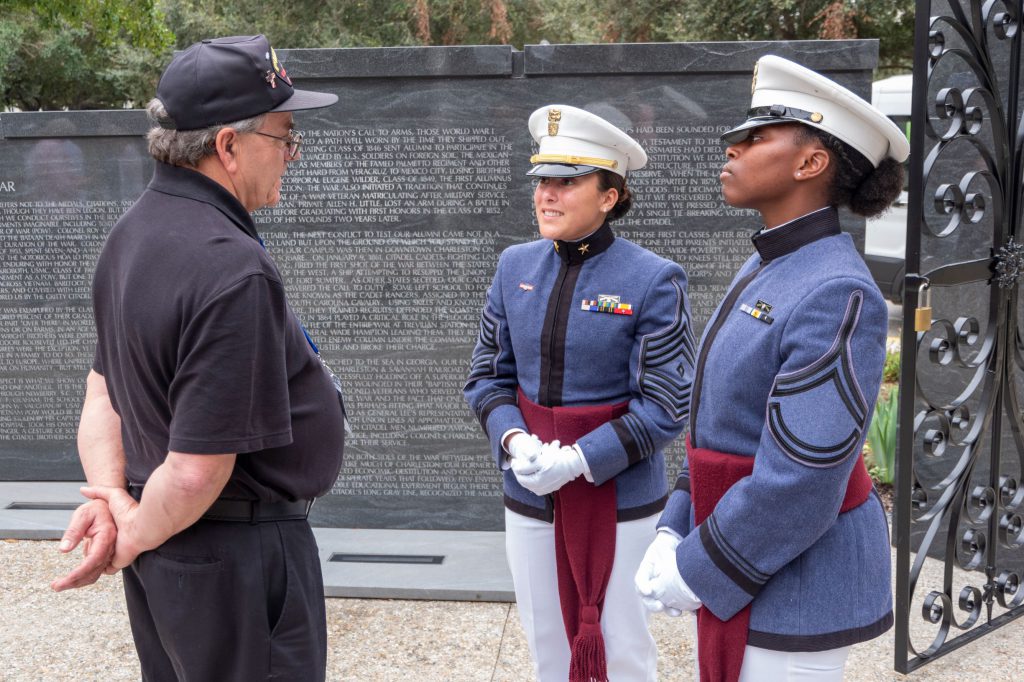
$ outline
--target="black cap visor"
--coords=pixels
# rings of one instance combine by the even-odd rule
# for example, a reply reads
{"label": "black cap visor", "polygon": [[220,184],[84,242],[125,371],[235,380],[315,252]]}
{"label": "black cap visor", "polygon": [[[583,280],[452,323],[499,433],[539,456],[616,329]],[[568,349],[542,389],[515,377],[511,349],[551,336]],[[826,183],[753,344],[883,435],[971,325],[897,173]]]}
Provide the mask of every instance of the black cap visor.
{"label": "black cap visor", "polygon": [[541,177],[550,177],[561,178],[578,177],[590,174],[602,169],[597,167],[586,165],[556,164],[548,163],[542,163],[535,166],[528,171],[526,176]]}
{"label": "black cap visor", "polygon": [[773,117],[758,117],[749,119],[743,123],[721,135],[721,141],[725,146],[737,144],[747,139],[753,129],[764,126],[791,123],[806,123],[806,121],[801,119]]}
{"label": "black cap visor", "polygon": [[750,108],[748,112],[748,119],[743,123],[722,135],[720,139],[726,145],[736,144],[748,138],[750,130],[757,127],[786,123],[802,123],[816,128],[823,119],[822,113],[812,112],[780,104]]}
{"label": "black cap visor", "polygon": [[338,101],[338,96],[334,94],[305,90],[295,89],[291,97],[275,107],[270,109],[268,113],[273,112],[287,112],[321,108],[333,105]]}

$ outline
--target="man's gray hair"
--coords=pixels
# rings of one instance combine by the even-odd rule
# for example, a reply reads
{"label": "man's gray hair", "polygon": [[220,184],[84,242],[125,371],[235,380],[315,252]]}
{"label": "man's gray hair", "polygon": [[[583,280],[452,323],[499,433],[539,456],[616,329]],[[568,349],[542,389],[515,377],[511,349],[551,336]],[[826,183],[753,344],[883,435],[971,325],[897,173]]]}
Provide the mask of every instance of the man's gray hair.
{"label": "man's gray hair", "polygon": [[159,161],[177,166],[196,167],[202,158],[215,153],[215,142],[217,134],[222,128],[231,128],[240,133],[256,132],[264,121],[266,113],[251,118],[195,130],[183,131],[161,127],[160,121],[170,121],[170,117],[161,101],[155,98],[146,105],[149,118],[158,125],[147,132],[148,152]]}

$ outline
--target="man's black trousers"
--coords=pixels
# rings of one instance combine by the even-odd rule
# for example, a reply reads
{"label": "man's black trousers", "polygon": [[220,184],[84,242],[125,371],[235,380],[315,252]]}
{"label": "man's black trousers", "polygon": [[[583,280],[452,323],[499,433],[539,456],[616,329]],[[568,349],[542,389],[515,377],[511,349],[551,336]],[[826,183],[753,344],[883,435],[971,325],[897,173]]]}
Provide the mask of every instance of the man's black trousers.
{"label": "man's black trousers", "polygon": [[275,521],[255,523],[201,520],[155,550],[143,553],[123,573],[129,618],[145,682],[207,682],[273,680],[323,681],[326,674],[326,621],[322,577],[315,539],[306,520]]}

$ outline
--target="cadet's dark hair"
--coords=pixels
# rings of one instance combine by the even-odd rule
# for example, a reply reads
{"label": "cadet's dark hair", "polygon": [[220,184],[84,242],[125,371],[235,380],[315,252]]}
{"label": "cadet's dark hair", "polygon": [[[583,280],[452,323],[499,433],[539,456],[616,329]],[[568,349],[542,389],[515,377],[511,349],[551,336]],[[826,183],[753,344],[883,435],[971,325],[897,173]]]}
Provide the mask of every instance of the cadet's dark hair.
{"label": "cadet's dark hair", "polygon": [[886,156],[875,169],[867,158],[848,144],[825,131],[805,125],[799,125],[797,138],[800,143],[817,141],[829,152],[835,169],[829,191],[829,204],[836,206],[847,206],[853,213],[869,218],[876,217],[886,211],[898,197],[903,187],[904,171],[901,163]]}
{"label": "cadet's dark hair", "polygon": [[633,199],[630,191],[626,184],[625,178],[609,170],[602,169],[597,172],[599,190],[602,192],[615,188],[618,192],[618,200],[616,204],[609,212],[606,220],[610,222],[620,218],[627,214],[632,205]]}

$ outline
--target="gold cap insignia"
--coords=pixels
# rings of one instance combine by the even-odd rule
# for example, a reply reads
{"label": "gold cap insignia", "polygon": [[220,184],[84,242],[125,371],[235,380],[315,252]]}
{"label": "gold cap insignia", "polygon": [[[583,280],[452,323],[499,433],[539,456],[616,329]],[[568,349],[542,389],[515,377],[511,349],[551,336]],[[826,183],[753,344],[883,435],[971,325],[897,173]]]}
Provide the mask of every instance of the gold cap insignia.
{"label": "gold cap insignia", "polygon": [[556,136],[559,129],[559,122],[561,119],[561,110],[554,108],[548,110],[548,136]]}
{"label": "gold cap insignia", "polygon": [[810,116],[810,121],[816,123],[820,123],[823,119],[823,115],[818,112],[813,112]]}

